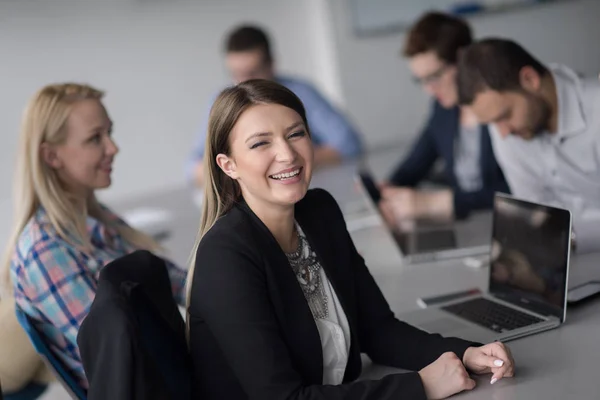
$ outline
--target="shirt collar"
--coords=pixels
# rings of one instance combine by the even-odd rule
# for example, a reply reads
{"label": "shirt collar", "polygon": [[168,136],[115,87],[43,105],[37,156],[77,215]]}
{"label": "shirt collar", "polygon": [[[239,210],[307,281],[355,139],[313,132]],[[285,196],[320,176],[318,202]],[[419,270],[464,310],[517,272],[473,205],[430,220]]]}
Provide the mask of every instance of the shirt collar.
{"label": "shirt collar", "polygon": [[[114,233],[112,229],[108,227],[99,220],[88,215],[86,218],[86,231],[91,242],[96,245],[106,243],[112,240]],[[45,224],[50,224],[51,222],[47,213],[44,207],[40,206],[37,212],[37,219],[40,223]]]}
{"label": "shirt collar", "polygon": [[565,66],[555,64],[551,64],[550,70],[554,79],[557,94],[558,104],[557,137],[561,137],[572,136],[585,131],[586,123],[582,101],[582,95],[581,80],[573,70]]}

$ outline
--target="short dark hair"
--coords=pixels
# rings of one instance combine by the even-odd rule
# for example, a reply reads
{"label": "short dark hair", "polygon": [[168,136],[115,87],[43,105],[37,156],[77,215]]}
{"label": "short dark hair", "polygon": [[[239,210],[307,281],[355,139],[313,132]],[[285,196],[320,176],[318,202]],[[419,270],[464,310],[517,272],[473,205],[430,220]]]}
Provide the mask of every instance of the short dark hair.
{"label": "short dark hair", "polygon": [[225,49],[227,53],[232,52],[236,52],[249,51],[259,49],[263,51],[267,62],[271,62],[273,58],[271,51],[270,41],[265,31],[258,27],[249,25],[245,25],[236,28],[229,33],[225,45]]}
{"label": "short dark hair", "polygon": [[520,72],[523,67],[529,66],[543,77],[549,72],[547,68],[521,46],[512,40],[497,38],[489,38],[477,42],[464,49],[459,58],[457,79],[459,103],[463,105],[470,105],[474,100],[476,95],[486,89],[497,91],[517,91],[522,90],[520,79]]}
{"label": "short dark hair", "polygon": [[448,63],[452,64],[456,63],[459,50],[464,47],[472,43],[472,35],[470,27],[464,20],[449,14],[438,12],[428,12],[421,17],[410,29],[407,36],[403,51],[404,56],[411,57],[430,51],[434,51],[439,58]]}

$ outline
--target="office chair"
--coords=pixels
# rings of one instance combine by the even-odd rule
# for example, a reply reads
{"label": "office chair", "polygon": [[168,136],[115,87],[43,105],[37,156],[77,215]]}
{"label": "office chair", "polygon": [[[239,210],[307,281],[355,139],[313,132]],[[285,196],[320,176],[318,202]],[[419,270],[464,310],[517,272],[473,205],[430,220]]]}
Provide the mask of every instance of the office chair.
{"label": "office chair", "polygon": [[52,352],[43,339],[42,335],[35,327],[30,317],[21,309],[17,305],[16,310],[17,319],[27,334],[35,349],[39,354],[58,380],[68,393],[74,400],[87,400],[87,393],[79,384],[76,379],[67,369],[64,365]]}
{"label": "office chair", "polygon": [[4,393],[4,398],[2,392],[0,388],[0,400],[35,400],[39,398],[47,389],[47,385],[32,382],[23,388],[15,392]]}
{"label": "office chair", "polygon": [[132,400],[188,400],[192,398],[192,367],[185,336],[185,323],[173,298],[171,284],[164,260],[147,251],[137,251],[113,261],[104,267],[100,273],[96,295],[86,318],[81,325],[77,339],[84,368],[89,384],[88,399]]}

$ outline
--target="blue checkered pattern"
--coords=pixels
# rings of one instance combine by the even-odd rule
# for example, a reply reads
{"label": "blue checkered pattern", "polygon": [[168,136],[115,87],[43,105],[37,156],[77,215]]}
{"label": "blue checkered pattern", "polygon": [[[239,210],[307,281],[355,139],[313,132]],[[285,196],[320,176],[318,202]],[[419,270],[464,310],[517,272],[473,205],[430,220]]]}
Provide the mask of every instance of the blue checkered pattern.
{"label": "blue checkered pattern", "polygon": [[[16,302],[24,312],[33,318],[37,328],[45,338],[50,348],[79,379],[84,388],[88,387],[76,341],[77,334],[95,296],[99,273],[102,267],[117,258],[137,250],[120,236],[115,229],[89,216],[87,220],[87,229],[93,248],[92,253],[85,253],[72,244],[60,238],[51,223],[44,209],[40,208],[25,227],[20,237],[11,262],[11,276],[14,288]],[[179,304],[184,304],[185,296],[184,292],[186,272],[167,261],[168,269],[175,298]],[[115,224],[125,223],[106,208]]]}

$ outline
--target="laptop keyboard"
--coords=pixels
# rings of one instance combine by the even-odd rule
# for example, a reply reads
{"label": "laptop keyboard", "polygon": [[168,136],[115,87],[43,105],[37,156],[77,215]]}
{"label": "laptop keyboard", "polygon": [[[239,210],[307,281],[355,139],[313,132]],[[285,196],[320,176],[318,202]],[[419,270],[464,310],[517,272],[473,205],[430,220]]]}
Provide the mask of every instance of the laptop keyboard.
{"label": "laptop keyboard", "polygon": [[477,298],[468,301],[447,306],[441,308],[444,310],[472,322],[499,333],[513,330],[544,321],[541,319],[484,298]]}

